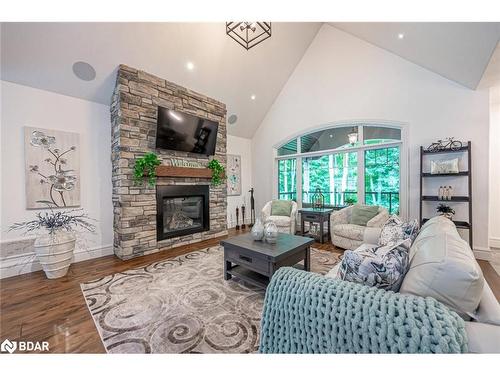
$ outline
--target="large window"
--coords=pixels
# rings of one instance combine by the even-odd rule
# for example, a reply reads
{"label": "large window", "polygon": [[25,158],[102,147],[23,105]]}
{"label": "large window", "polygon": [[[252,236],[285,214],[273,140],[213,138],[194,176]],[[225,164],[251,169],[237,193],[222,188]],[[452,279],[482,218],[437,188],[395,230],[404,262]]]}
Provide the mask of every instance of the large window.
{"label": "large window", "polygon": [[398,214],[400,210],[400,147],[402,139],[400,128],[383,126],[375,124],[351,124],[324,129],[302,135],[289,141],[277,150],[278,184],[278,198],[295,200],[304,207],[310,206],[313,195],[318,187],[324,196],[326,206],[342,206],[357,202],[385,207],[392,213]]}
{"label": "large window", "polygon": [[371,205],[377,205],[386,207],[391,214],[399,214],[400,169],[400,162],[399,164],[400,155],[399,147],[393,147],[378,149],[365,150],[365,203]]}
{"label": "large window", "polygon": [[278,161],[278,199],[287,200],[297,200],[297,184],[296,163],[296,159],[283,159]]}
{"label": "large window", "polygon": [[314,157],[306,157],[302,159],[302,203],[305,208],[311,204],[312,196],[318,187],[320,188],[325,197],[325,204],[332,206],[344,205],[349,202],[357,202],[357,152],[345,153],[331,154]]}

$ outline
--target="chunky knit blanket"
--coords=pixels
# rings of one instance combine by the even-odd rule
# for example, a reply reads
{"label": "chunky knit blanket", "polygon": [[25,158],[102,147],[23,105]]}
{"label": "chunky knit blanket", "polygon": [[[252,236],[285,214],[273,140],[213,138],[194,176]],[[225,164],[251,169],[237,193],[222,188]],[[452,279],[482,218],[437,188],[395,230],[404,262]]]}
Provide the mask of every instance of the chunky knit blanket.
{"label": "chunky knit blanket", "polygon": [[400,294],[358,284],[329,278],[287,267],[279,269],[273,277],[266,291],[261,327],[260,353],[459,353],[467,351],[467,338],[463,320],[455,313],[434,299]]}

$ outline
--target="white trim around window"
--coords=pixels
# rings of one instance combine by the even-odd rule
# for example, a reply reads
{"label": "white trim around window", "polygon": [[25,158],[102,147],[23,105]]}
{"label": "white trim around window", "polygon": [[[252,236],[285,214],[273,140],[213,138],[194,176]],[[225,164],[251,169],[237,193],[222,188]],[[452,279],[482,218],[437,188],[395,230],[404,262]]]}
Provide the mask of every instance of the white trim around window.
{"label": "white trim around window", "polygon": [[[309,157],[320,156],[331,154],[357,152],[358,170],[362,172],[358,174],[358,202],[364,202],[364,151],[371,149],[381,149],[395,146],[399,146],[400,163],[400,186],[399,213],[402,218],[407,219],[409,212],[408,174],[409,158],[408,148],[409,140],[408,127],[406,123],[383,120],[355,120],[327,124],[309,129],[307,131],[296,134],[275,145],[273,149],[274,158],[273,169],[273,198],[277,200],[278,194],[278,160],[296,159],[296,193],[299,207],[302,207],[302,158],[305,156]],[[332,149],[301,153],[301,136],[320,131],[338,127],[352,127],[358,125],[358,140],[361,145],[343,149]],[[373,145],[363,145],[363,127],[374,126],[392,128],[396,128],[401,130],[401,140],[397,140]],[[297,153],[288,155],[277,156],[277,150],[284,145],[293,140],[297,138]]]}

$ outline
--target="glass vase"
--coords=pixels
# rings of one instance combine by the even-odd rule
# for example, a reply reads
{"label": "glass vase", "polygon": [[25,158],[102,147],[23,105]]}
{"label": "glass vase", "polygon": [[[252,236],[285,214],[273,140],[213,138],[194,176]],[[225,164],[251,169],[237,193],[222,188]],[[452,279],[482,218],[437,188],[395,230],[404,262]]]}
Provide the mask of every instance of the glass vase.
{"label": "glass vase", "polygon": [[264,235],[266,242],[272,244],[276,243],[278,235],[278,229],[275,223],[271,221],[269,221],[265,224],[264,231]]}
{"label": "glass vase", "polygon": [[254,241],[259,241],[263,240],[264,236],[264,226],[262,223],[261,219],[257,218],[257,219],[251,230],[251,235]]}

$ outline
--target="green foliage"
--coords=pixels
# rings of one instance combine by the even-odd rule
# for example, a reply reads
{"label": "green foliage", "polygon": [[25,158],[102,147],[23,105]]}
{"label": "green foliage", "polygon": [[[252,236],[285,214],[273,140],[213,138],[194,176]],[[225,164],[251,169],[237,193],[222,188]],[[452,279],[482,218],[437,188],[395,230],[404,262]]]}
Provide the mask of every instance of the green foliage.
{"label": "green foliage", "polygon": [[146,177],[150,187],[154,187],[156,180],[156,167],[160,165],[161,161],[156,154],[151,152],[146,154],[142,157],[138,158],[135,162],[133,176],[135,185],[141,185]]}
{"label": "green foliage", "polygon": [[344,201],[346,205],[352,205],[356,203],[357,201],[358,200],[352,197],[347,197]]}
{"label": "green foliage", "polygon": [[442,203],[440,204],[439,204],[436,210],[440,213],[447,214],[449,213],[453,215],[455,214],[455,210],[449,206]]}
{"label": "green foliage", "polygon": [[224,176],[225,170],[224,166],[217,160],[216,159],[212,159],[208,164],[208,168],[212,170],[212,183],[215,187],[216,186],[220,185],[224,180]]}
{"label": "green foliage", "polygon": [[[315,189],[318,185],[325,196],[325,205],[336,205],[353,204],[357,202],[358,159],[357,152],[346,152],[334,154],[302,158],[302,203],[312,203],[311,199]],[[391,213],[399,213],[400,168],[399,163],[399,147],[387,147],[387,148],[368,150],[364,150],[365,172],[365,204],[382,206],[391,209]],[[278,161],[278,185],[279,199],[296,199],[296,159],[283,159]]]}

